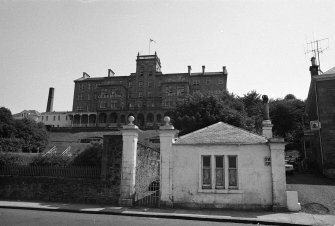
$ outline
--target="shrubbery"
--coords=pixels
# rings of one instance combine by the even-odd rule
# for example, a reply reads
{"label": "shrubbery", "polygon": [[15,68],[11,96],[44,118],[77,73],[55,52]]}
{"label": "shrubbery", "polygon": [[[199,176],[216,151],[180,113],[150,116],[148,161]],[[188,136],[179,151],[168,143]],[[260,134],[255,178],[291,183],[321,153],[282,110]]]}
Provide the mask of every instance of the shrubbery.
{"label": "shrubbery", "polygon": [[88,166],[101,167],[102,155],[102,153],[103,147],[101,143],[93,143],[77,155],[73,160],[71,164],[71,165],[78,166]]}
{"label": "shrubbery", "polygon": [[65,167],[70,165],[72,160],[72,158],[68,156],[58,155],[48,155],[42,156],[44,155],[40,155],[33,159],[33,161],[29,164],[32,166],[50,166]]}
{"label": "shrubbery", "polygon": [[43,123],[37,123],[34,121],[29,119],[15,120],[12,115],[9,109],[2,107],[0,109],[0,152],[31,152],[35,153],[42,152],[45,148],[48,143],[48,135]]}
{"label": "shrubbery", "polygon": [[7,153],[2,152],[2,154],[0,151],[0,167],[3,166],[16,166],[29,165],[33,160],[36,156],[36,154],[30,154],[24,153],[26,154],[20,153],[15,153],[5,152]]}

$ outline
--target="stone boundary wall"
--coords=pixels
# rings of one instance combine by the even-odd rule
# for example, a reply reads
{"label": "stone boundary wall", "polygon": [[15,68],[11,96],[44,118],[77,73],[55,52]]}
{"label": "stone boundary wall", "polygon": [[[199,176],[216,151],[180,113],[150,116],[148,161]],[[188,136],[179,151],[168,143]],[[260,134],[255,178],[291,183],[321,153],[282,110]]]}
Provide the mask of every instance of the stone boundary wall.
{"label": "stone boundary wall", "polygon": [[24,177],[0,176],[0,199],[5,200],[26,200],[58,202],[85,203],[114,204],[118,204],[120,186],[107,181],[103,181],[91,179],[81,179],[59,178],[37,177]]}

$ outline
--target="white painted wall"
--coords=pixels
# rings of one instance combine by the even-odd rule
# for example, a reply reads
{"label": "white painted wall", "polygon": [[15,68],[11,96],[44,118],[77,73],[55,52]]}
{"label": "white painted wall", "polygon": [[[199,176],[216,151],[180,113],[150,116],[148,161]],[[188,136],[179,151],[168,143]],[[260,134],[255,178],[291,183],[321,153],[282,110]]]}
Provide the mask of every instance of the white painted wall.
{"label": "white painted wall", "polygon": [[48,125],[56,127],[67,127],[71,126],[71,121],[69,115],[68,116],[67,112],[43,112],[45,113],[41,113],[41,115],[39,118],[39,122],[43,122],[46,125]]}
{"label": "white painted wall", "polygon": [[[201,208],[243,208],[247,209],[254,208],[267,208],[272,206],[272,183],[271,166],[265,166],[264,159],[266,156],[270,156],[270,149],[267,144],[245,145],[183,145],[173,144],[172,162],[173,166],[172,185],[173,200],[174,206],[181,206]],[[222,193],[214,193],[210,190],[201,189],[201,155],[238,155],[238,180],[239,186],[238,190],[215,190]]]}

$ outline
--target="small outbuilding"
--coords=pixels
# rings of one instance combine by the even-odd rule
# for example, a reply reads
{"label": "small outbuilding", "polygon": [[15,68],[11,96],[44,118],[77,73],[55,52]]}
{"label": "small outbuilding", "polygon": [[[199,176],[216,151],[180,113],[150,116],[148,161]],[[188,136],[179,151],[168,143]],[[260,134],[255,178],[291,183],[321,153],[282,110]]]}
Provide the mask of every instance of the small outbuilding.
{"label": "small outbuilding", "polygon": [[220,122],[178,138],[173,138],[176,132],[169,123],[160,128],[161,150],[161,204],[176,207],[203,208],[257,209],[286,209],[287,205],[286,190],[286,183],[284,153],[284,140],[272,138],[272,125],[269,119],[263,122],[263,129],[264,137],[225,123]]}

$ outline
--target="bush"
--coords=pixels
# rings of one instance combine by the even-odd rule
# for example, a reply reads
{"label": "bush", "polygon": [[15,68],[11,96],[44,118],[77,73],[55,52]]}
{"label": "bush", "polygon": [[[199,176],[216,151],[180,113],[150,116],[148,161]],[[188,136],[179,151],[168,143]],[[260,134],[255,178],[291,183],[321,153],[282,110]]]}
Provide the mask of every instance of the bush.
{"label": "bush", "polygon": [[0,152],[22,152],[22,149],[25,144],[24,140],[23,139],[13,138],[0,138]]}
{"label": "bush", "polygon": [[58,155],[48,155],[42,156],[44,155],[38,155],[37,157],[33,159],[33,161],[29,164],[32,166],[52,166],[65,167],[69,165],[72,160],[72,158],[68,156]]}
{"label": "bush", "polygon": [[71,165],[78,166],[88,166],[101,167],[102,155],[102,153],[103,147],[101,143],[93,143],[83,151],[78,154],[73,160],[71,164]]}
{"label": "bush", "polygon": [[35,159],[36,154],[15,153],[5,152],[0,152],[0,166],[16,166],[29,165],[33,160],[34,157]]}

